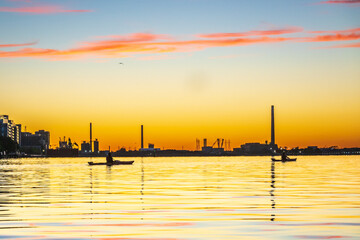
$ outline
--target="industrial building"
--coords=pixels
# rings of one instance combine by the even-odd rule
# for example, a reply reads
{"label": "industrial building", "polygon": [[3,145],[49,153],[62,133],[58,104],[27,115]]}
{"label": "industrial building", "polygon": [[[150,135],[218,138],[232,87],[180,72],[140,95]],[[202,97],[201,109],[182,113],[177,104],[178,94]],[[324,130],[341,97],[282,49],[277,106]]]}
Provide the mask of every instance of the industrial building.
{"label": "industrial building", "polygon": [[262,144],[263,143],[259,143],[255,142],[257,143],[246,143],[240,146],[242,147],[238,148],[234,148],[234,152],[241,154],[248,155],[254,155],[252,154],[261,155],[268,155],[272,153],[273,153],[271,145],[266,142]]}
{"label": "industrial building", "polygon": [[77,157],[78,155],[78,149],[73,147],[78,147],[78,145],[75,141],[73,144],[70,138],[69,137],[67,142],[66,139],[65,135],[63,139],[59,138],[59,147],[55,149],[48,149],[47,154],[47,156],[52,157]]}
{"label": "industrial building", "polygon": [[142,124],[141,127],[141,148],[138,150],[141,152],[151,152],[158,151],[162,150],[159,148],[155,148],[154,145],[155,144],[150,143],[148,144],[148,148],[144,148],[144,128]]}
{"label": "industrial building", "polygon": [[92,140],[92,124],[90,121],[90,135],[89,142],[85,141],[84,140],[81,144],[81,150],[80,152],[82,156],[87,156],[92,155],[90,156],[98,155],[100,152],[99,147],[99,143],[98,139],[95,139],[95,141]]}
{"label": "industrial building", "polygon": [[[227,147],[227,142],[229,141],[226,141],[223,139],[217,138],[215,142],[210,146],[207,145],[207,138],[203,139],[203,144],[202,151],[204,154],[215,155],[222,155],[224,152],[224,147],[223,149],[224,141],[225,141]],[[214,148],[214,145],[215,147],[217,143],[217,148]]]}
{"label": "industrial building", "polygon": [[156,148],[155,149],[154,144],[150,143],[148,144],[148,148],[142,148],[139,150],[140,152],[153,151],[160,151],[161,149],[160,148]]}
{"label": "industrial building", "polygon": [[88,153],[91,153],[91,147],[90,142],[83,141],[81,144],[81,153],[86,153],[84,154]]}
{"label": "industrial building", "polygon": [[247,143],[243,144],[240,148],[234,148],[234,150],[233,150],[236,154],[243,155],[265,155],[274,154],[278,148],[277,144],[275,142],[275,116],[274,107],[272,104],[271,109],[271,141],[268,145],[268,142],[262,143],[254,142],[256,143]]}
{"label": "industrial building", "polygon": [[50,144],[50,134],[48,131],[42,130],[38,130],[40,131],[37,131],[33,134],[29,132],[22,132],[21,135],[21,147],[23,151],[31,153],[44,154],[46,153],[49,148]]}
{"label": "industrial building", "polygon": [[95,154],[99,154],[99,143],[98,139],[95,139],[94,144],[93,142],[94,149],[93,147],[93,151]]}

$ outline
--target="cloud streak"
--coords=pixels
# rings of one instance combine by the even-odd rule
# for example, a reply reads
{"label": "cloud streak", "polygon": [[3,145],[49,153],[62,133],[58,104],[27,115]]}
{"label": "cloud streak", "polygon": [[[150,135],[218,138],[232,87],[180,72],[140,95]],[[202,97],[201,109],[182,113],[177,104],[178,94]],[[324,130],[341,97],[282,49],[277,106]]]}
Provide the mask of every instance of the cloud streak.
{"label": "cloud streak", "polygon": [[289,28],[270,30],[256,31],[252,31],[236,33],[224,33],[206,34],[202,34],[198,35],[199,37],[204,38],[223,38],[236,37],[255,36],[261,36],[278,35],[295,33],[304,31],[303,30],[303,28],[299,27],[287,27]]}
{"label": "cloud streak", "polygon": [[[9,0],[7,1],[16,3],[15,7],[0,7],[0,12],[18,13],[33,14],[48,14],[67,13],[77,13],[92,12],[92,10],[79,10],[65,9],[63,6],[50,4],[40,4],[40,5],[31,0]],[[17,3],[20,3],[20,5],[18,4]]]}
{"label": "cloud streak", "polygon": [[[126,35],[117,35],[98,37],[97,40],[82,42],[75,47],[64,50],[36,48],[25,48],[13,51],[0,51],[0,58],[16,58],[20,57],[41,58],[52,60],[63,60],[90,57],[105,57],[109,58],[120,57],[130,57],[139,54],[149,54],[179,52],[193,52],[215,47],[234,47],[259,44],[270,44],[284,42],[323,42],[350,41],[360,39],[360,28],[344,30],[328,31],[320,31],[304,32],[302,28],[298,27],[286,27],[288,28],[262,31],[254,31],[231,33],[223,33],[199,34],[189,40],[177,40],[171,36],[162,34],[142,33],[137,33]],[[295,33],[311,34],[313,36],[305,37],[297,37],[281,36],[287,34],[293,34]],[[359,47],[358,44],[348,44],[346,45],[340,45],[337,47]],[[13,47],[18,46],[18,47],[31,45],[33,44],[12,44]]]}
{"label": "cloud streak", "polygon": [[0,48],[14,47],[18,47],[29,46],[37,44],[37,42],[32,42],[30,43],[14,44],[0,44]]}
{"label": "cloud streak", "polygon": [[351,6],[356,7],[360,6],[360,0],[331,0],[327,1],[322,1],[317,4],[335,4],[339,5],[340,4],[347,5]]}
{"label": "cloud streak", "polygon": [[65,9],[61,6],[52,5],[49,5],[45,6],[39,6],[19,7],[0,7],[0,12],[20,13],[37,14],[46,14],[65,13],[75,13],[92,12],[92,10],[69,10]]}
{"label": "cloud streak", "polygon": [[306,38],[305,37],[305,41],[314,42],[319,42],[338,41],[347,41],[356,40],[360,39],[360,28],[356,28],[352,29],[343,30],[331,31],[311,31],[308,33],[315,34],[326,34],[324,35],[318,35],[314,37]]}
{"label": "cloud streak", "polygon": [[319,2],[322,4],[359,4],[360,2],[360,0],[328,0],[330,1],[325,1]]}

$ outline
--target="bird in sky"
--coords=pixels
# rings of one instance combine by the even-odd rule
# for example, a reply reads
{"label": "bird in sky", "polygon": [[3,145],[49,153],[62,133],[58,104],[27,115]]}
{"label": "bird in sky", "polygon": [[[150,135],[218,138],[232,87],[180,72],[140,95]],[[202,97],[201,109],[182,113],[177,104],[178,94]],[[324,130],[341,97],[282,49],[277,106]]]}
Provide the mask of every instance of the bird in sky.
{"label": "bird in sky", "polygon": [[121,62],[119,64],[125,65]]}

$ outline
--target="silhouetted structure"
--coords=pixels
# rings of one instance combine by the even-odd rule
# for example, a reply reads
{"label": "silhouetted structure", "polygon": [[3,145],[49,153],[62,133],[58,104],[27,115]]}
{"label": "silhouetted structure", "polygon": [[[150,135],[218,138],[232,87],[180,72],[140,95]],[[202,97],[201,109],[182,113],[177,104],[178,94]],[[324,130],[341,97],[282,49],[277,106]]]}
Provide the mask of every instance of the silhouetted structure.
{"label": "silhouetted structure", "polygon": [[234,148],[233,152],[237,154],[235,155],[271,155],[272,151],[272,146],[266,143],[265,144],[257,143],[246,143],[240,146],[242,147],[239,148]]}
{"label": "silhouetted structure", "polygon": [[47,151],[50,145],[50,134],[48,131],[40,130],[38,131],[37,131],[33,134],[29,132],[22,132],[21,135],[21,150],[24,152],[31,154],[46,154]]}
{"label": "silhouetted structure", "polygon": [[[213,144],[211,145],[213,146],[207,146],[207,139],[203,139],[204,146],[202,148],[202,153],[205,155],[213,155],[217,156],[225,154],[224,153],[224,147],[223,149],[224,141],[226,140],[218,138],[217,138]],[[217,149],[216,146],[214,145],[217,145]],[[215,149],[214,147],[215,146]]]}
{"label": "silhouetted structure", "polygon": [[156,148],[155,149],[154,144],[150,143],[148,144],[148,148],[141,148],[140,151],[142,152],[146,152],[146,151],[150,152],[148,151],[152,152],[157,151],[161,151],[161,150],[160,148]]}
{"label": "silhouetted structure", "polygon": [[65,137],[65,135],[63,140],[59,139],[59,147],[55,149],[48,149],[47,154],[48,157],[77,157],[78,155],[78,151],[80,151],[76,148],[73,148],[73,144],[74,145],[78,147],[78,144],[76,143],[72,143],[70,138],[69,137],[67,142]]}
{"label": "silhouetted structure", "polygon": [[93,152],[96,154],[99,154],[99,143],[98,139],[95,139],[94,144],[94,148]]}
{"label": "silhouetted structure", "polygon": [[271,109],[271,143],[270,143],[274,148],[275,144],[275,130],[274,115],[274,107],[272,104]]}
{"label": "silhouetted structure", "polygon": [[88,152],[92,152],[92,124],[90,121],[90,151]]}
{"label": "silhouetted structure", "polygon": [[145,148],[144,147],[144,142],[143,139],[144,141],[143,136],[143,125],[141,125],[141,149]]}
{"label": "silhouetted structure", "polygon": [[50,132],[48,131],[42,130],[38,130],[40,131],[36,131],[35,134],[41,136],[42,140],[44,141],[45,147],[47,150],[50,146]]}
{"label": "silhouetted structure", "polygon": [[10,153],[15,153],[19,150],[19,146],[17,142],[11,139],[10,137],[0,136],[0,158],[4,157],[8,157]]}
{"label": "silhouetted structure", "polygon": [[89,142],[83,141],[81,144],[81,153],[86,154],[92,153],[91,152],[91,144]]}

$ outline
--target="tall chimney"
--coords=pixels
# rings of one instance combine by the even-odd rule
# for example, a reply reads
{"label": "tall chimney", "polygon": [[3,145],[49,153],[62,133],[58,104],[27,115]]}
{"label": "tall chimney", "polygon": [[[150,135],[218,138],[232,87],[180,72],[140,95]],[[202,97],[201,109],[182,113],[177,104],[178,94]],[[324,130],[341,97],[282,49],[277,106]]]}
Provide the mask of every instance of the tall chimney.
{"label": "tall chimney", "polygon": [[92,124],[90,121],[90,152],[92,152]]}
{"label": "tall chimney", "polygon": [[144,148],[143,139],[143,125],[141,125],[141,148],[143,149]]}
{"label": "tall chimney", "polygon": [[275,144],[275,133],[274,118],[274,107],[272,104],[271,109],[271,145],[274,146]]}
{"label": "tall chimney", "polygon": [[207,147],[207,139],[205,137],[203,140],[203,146],[206,147]]}

